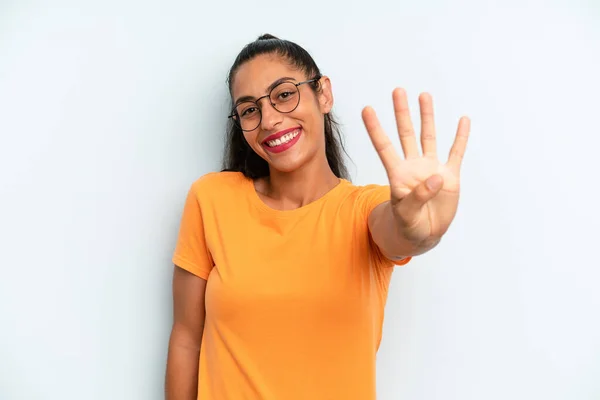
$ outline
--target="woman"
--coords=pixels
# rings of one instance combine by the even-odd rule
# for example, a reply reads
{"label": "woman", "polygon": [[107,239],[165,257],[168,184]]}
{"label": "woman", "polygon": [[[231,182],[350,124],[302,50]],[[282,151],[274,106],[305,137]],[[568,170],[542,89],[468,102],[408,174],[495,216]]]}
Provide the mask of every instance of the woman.
{"label": "woman", "polygon": [[389,185],[355,186],[348,181],[340,138],[331,114],[333,99],[330,79],[322,75],[310,55],[297,44],[265,34],[243,49],[231,68],[228,81],[232,105],[224,171],[203,176],[192,185],[186,201],[174,258],[174,321],[169,346],[166,389],[168,400],[259,399],[291,400],[296,399],[375,399],[376,352],[380,341],[387,290],[394,265],[405,265],[412,257],[431,250],[438,243],[455,216],[459,195],[459,170],[469,131],[469,120],[462,117],[447,164],[438,162],[431,96],[420,95],[422,156],[409,117],[406,95],[400,88],[392,93],[404,159],[398,157],[371,108],[366,107],[362,115],[366,128],[388,174]]}

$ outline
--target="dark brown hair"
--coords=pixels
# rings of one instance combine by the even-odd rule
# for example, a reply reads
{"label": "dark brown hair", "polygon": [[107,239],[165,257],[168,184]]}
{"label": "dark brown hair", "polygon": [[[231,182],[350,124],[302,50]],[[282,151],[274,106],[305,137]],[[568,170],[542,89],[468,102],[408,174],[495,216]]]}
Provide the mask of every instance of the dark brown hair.
{"label": "dark brown hair", "polygon": [[[245,46],[237,56],[228,74],[227,83],[231,95],[234,76],[241,65],[260,55],[267,54],[276,54],[285,58],[295,67],[306,74],[308,80],[322,75],[315,62],[309,53],[299,45],[290,41],[280,39],[270,34],[265,34]],[[223,163],[223,170],[241,172],[247,177],[255,179],[269,175],[269,166],[267,162],[255,153],[245,140],[243,132],[235,122],[230,117],[227,127],[227,135]],[[345,151],[339,127],[331,112],[324,115],[324,127],[326,156],[330,167],[335,175],[340,178],[350,179],[343,157]],[[321,89],[318,81],[309,85],[316,94]],[[233,97],[230,104],[233,109]]]}

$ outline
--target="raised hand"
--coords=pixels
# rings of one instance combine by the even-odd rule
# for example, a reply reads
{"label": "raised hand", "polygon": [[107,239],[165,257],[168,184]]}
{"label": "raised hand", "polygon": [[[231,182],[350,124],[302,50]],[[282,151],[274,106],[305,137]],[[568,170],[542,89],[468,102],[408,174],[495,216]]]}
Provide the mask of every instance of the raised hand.
{"label": "raised hand", "polygon": [[460,190],[460,170],[468,139],[470,128],[470,121],[466,116],[460,119],[455,139],[446,163],[441,163],[438,158],[437,151],[432,99],[430,95],[424,93],[419,96],[421,123],[421,155],[410,116],[406,92],[398,87],[393,93],[393,99],[396,122],[404,159],[397,154],[389,138],[384,132],[372,107],[364,107],[362,114],[363,120],[372,142],[386,170],[391,190],[391,201],[393,216],[399,225],[400,233],[414,244],[441,237],[448,229],[456,214]]}

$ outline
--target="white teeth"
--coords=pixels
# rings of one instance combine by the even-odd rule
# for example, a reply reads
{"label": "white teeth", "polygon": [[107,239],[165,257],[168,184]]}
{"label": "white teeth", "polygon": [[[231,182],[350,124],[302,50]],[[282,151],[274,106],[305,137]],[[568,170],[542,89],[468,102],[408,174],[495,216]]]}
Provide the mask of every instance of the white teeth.
{"label": "white teeth", "polygon": [[268,146],[272,147],[287,143],[288,142],[294,138],[299,134],[300,130],[298,129],[279,138],[271,141],[268,141],[267,144]]}

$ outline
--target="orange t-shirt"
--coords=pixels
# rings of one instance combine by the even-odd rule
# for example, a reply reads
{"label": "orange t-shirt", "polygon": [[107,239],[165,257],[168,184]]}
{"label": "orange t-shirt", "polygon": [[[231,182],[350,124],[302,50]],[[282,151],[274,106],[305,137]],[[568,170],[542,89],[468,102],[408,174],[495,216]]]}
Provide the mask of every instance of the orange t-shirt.
{"label": "orange t-shirt", "polygon": [[[384,310],[393,263],[383,256],[370,237],[367,217],[373,208],[390,199],[389,187],[377,185],[355,186],[345,179],[320,199],[294,210],[283,211],[270,208],[258,197],[252,181],[235,171],[206,174],[192,185],[185,204],[178,241],[173,258],[174,264],[208,281],[205,296],[206,317],[199,362],[199,400],[322,400],[375,399],[376,354],[381,338]],[[408,258],[395,263],[401,265],[409,262]]]}

